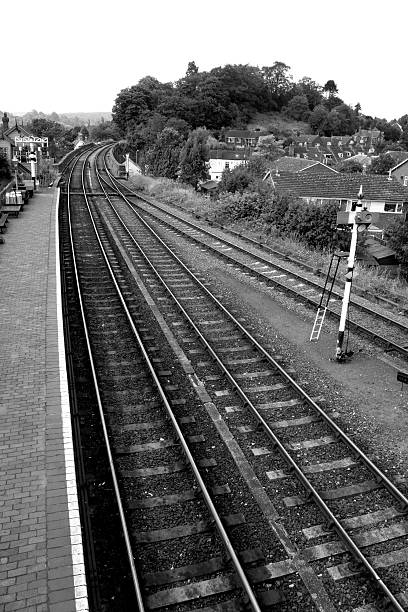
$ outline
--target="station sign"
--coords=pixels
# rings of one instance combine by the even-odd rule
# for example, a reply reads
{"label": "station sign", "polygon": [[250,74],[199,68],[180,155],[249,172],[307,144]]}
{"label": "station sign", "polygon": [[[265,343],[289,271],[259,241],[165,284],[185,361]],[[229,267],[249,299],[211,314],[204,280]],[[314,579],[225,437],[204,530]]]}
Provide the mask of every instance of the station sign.
{"label": "station sign", "polygon": [[22,137],[15,137],[15,145],[24,144],[22,145],[33,144],[44,145],[48,146],[48,137],[47,137],[26,136]]}

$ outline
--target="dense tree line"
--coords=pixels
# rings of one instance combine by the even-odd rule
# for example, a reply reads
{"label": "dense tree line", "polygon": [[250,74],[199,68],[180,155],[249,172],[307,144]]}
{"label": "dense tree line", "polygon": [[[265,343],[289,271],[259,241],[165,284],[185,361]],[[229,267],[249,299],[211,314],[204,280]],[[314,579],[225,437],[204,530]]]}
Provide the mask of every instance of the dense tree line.
{"label": "dense tree line", "polygon": [[[207,174],[200,170],[195,177],[180,168],[181,154],[191,132],[203,128],[208,131],[207,144],[213,148],[223,147],[222,138],[224,130],[228,128],[245,128],[249,120],[257,113],[276,111],[290,119],[306,122],[304,130],[321,135],[351,135],[361,128],[377,128],[384,133],[384,140],[379,150],[385,154],[388,149],[408,149],[408,114],[393,122],[364,115],[359,104],[353,108],[340,99],[338,88],[334,80],[330,79],[322,86],[306,76],[295,82],[289,72],[291,68],[283,62],[275,61],[272,66],[228,65],[201,72],[193,61],[188,64],[185,76],[173,83],[163,83],[151,76],[144,77],[138,83],[119,92],[112,111],[113,120],[120,135],[126,139],[130,152],[152,175],[180,179],[195,185]],[[281,140],[290,134],[274,129],[274,133],[266,140],[261,141],[259,153],[271,161],[284,153]],[[382,158],[372,166],[372,172],[382,173],[389,169],[389,159]],[[362,171],[361,166],[340,164],[340,171]]]}
{"label": "dense tree line", "polygon": [[113,119],[120,129],[140,149],[150,144],[153,137],[167,126],[182,131],[205,127],[217,134],[222,128],[244,128],[256,112],[278,111],[293,119],[308,122],[313,133],[330,136],[352,134],[360,128],[376,127],[384,132],[385,141],[401,141],[404,148],[408,143],[408,114],[401,117],[398,122],[364,115],[359,104],[352,108],[339,97],[336,83],[330,78],[323,87],[307,76],[295,82],[289,73],[290,67],[282,62],[276,60],[272,66],[256,67],[248,65],[228,65],[200,72],[194,61],[189,63],[185,76],[174,83],[162,83],[152,76],[146,76],[136,84],[121,91],[117,96],[113,110]]}

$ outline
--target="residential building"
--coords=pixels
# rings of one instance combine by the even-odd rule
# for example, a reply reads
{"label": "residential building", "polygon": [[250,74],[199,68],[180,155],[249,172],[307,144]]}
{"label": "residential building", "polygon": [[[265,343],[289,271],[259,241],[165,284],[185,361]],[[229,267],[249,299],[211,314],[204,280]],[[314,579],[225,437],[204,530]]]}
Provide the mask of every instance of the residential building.
{"label": "residential building", "polygon": [[408,153],[404,152],[405,154],[403,159],[396,165],[390,169],[390,176],[394,178],[400,182],[404,187],[408,187]]}
{"label": "residential building", "polygon": [[305,158],[292,157],[288,156],[284,156],[270,163],[270,168],[269,172],[273,174],[278,174],[282,172],[301,173],[299,172],[323,174],[328,173],[330,174],[338,172],[327,165],[323,164],[322,162]]}
{"label": "residential building", "polygon": [[272,174],[270,179],[277,191],[289,192],[308,203],[322,204],[328,202],[334,202],[338,205],[339,210],[350,211],[357,202],[360,186],[362,186],[364,199],[368,209],[374,212],[386,213],[382,218],[382,228],[398,215],[405,213],[408,206],[408,189],[395,179],[380,175],[336,173],[328,174],[304,173],[306,172],[294,173],[285,172],[277,176]]}
{"label": "residential building", "polygon": [[243,130],[233,129],[231,130],[225,130],[221,136],[221,139],[228,145],[235,148],[255,148],[258,142],[259,137],[262,133],[248,130]]}
{"label": "residential building", "polygon": [[220,181],[224,170],[227,169],[231,170],[238,166],[246,163],[249,157],[249,151],[243,150],[217,149],[219,150],[210,150],[209,171],[211,180]]}
{"label": "residential building", "polygon": [[377,130],[362,130],[353,136],[335,136],[327,137],[316,135],[301,135],[293,138],[291,143],[286,149],[289,156],[315,160],[325,164],[331,166],[359,154],[370,155],[374,155],[376,151],[376,147],[382,140],[382,133]]}

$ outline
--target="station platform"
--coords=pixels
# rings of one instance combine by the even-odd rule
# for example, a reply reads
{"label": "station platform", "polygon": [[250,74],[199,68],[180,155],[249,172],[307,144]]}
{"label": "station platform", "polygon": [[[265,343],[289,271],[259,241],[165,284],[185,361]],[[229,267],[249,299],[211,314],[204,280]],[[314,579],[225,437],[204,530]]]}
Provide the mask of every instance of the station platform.
{"label": "station platform", "polygon": [[57,214],[59,190],[52,188],[39,188],[18,217],[8,218],[7,231],[2,234],[5,243],[0,245],[0,610],[6,612],[21,610],[28,612],[72,612],[89,610],[88,604],[71,431],[70,410],[66,375],[60,292]]}

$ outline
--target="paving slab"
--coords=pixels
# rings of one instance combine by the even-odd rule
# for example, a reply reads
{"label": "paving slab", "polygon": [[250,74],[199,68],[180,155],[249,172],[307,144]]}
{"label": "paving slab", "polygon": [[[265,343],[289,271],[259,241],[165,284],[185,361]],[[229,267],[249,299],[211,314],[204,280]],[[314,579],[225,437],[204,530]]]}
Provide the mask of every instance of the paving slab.
{"label": "paving slab", "polygon": [[88,604],[75,474],[61,308],[57,219],[59,190],[54,188],[44,188],[37,191],[18,217],[9,219],[4,237],[4,244],[0,244],[0,581],[0,610],[29,610],[55,612],[62,609],[68,612],[87,611]]}

